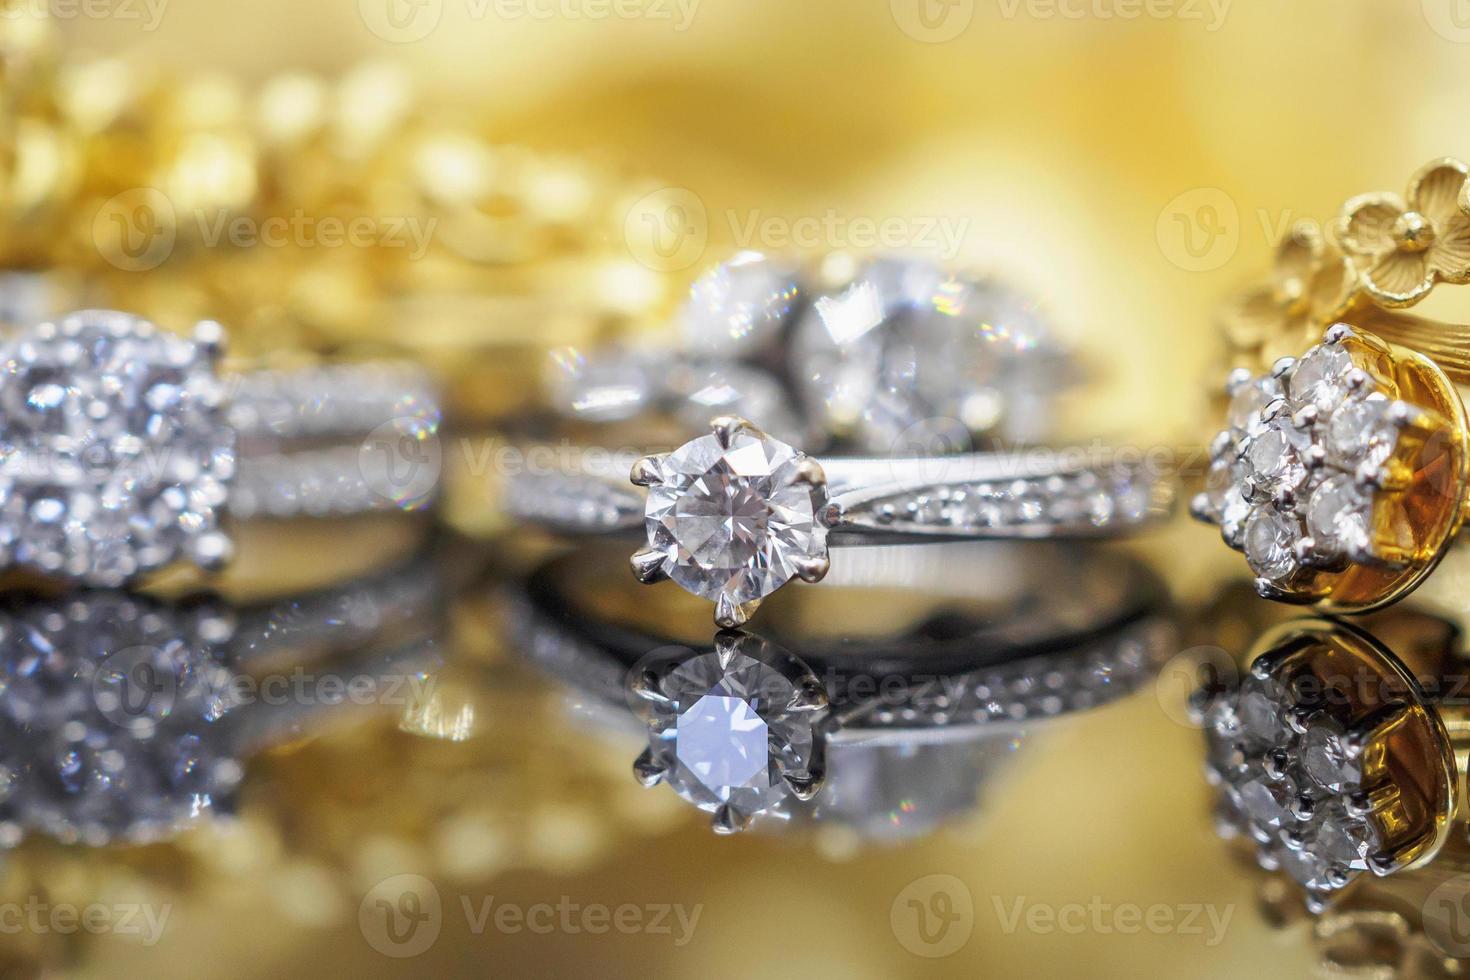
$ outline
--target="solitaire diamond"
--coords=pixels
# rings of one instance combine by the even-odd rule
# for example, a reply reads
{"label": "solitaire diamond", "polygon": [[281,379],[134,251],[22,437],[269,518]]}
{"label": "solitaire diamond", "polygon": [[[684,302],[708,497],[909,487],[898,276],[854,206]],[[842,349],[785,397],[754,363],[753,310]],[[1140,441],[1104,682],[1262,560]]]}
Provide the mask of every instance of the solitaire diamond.
{"label": "solitaire diamond", "polygon": [[649,547],[645,553],[657,561],[656,569],[692,593],[717,601],[717,617],[728,625],[742,620],[737,608],[772,593],[796,575],[813,581],[825,572],[827,529],[820,518],[827,499],[820,468],[800,452],[737,419],[717,421],[715,433],[692,440],[667,456],[650,458],[649,491],[645,513]]}
{"label": "solitaire diamond", "polygon": [[211,567],[229,556],[229,541],[219,529],[219,518],[235,468],[235,436],[223,417],[224,388],[216,373],[217,327],[205,324],[194,340],[158,332],[150,323],[123,313],[90,310],[32,328],[8,341],[0,351],[0,412],[5,422],[0,447],[0,559],[98,585],[117,586],[139,574],[184,558]]}
{"label": "solitaire diamond", "polygon": [[647,786],[663,780],[684,799],[715,815],[715,829],[723,834],[743,829],[753,817],[794,795],[809,800],[822,784],[823,746],[815,726],[827,702],[818,682],[798,660],[764,648],[749,636],[725,634],[718,640],[716,652],[690,655],[673,661],[639,692],[648,701],[649,746],[635,765],[635,772]]}

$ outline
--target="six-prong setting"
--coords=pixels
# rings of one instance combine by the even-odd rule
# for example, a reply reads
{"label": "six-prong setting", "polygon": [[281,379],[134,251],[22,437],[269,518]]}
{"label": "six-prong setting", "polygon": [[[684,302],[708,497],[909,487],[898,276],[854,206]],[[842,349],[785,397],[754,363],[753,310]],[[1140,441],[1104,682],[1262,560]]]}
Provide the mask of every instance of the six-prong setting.
{"label": "six-prong setting", "polygon": [[83,311],[26,330],[8,340],[0,351],[0,409],[5,421],[0,447],[0,528],[4,562],[92,585],[115,586],[183,559],[212,570],[229,559],[233,548],[220,523],[236,467],[235,433],[224,416],[225,386],[216,372],[224,337],[217,323],[202,323],[193,338],[170,334],[137,317],[116,311]]}
{"label": "six-prong setting", "polygon": [[1239,683],[1210,693],[1202,719],[1207,746],[1207,776],[1219,787],[1223,834],[1254,840],[1257,860],[1266,868],[1284,870],[1304,888],[1308,906],[1317,912],[1364,872],[1383,876],[1430,861],[1446,841],[1458,794],[1454,756],[1446,729],[1417,681],[1394,655],[1366,634],[1330,620],[1305,620],[1279,627],[1261,639],[1249,674]]}
{"label": "six-prong setting", "polygon": [[634,709],[648,725],[649,745],[633,763],[634,776],[645,788],[665,783],[684,799],[709,813],[714,831],[722,836],[744,830],[760,815],[789,805],[788,798],[807,804],[819,795],[825,780],[825,727],[829,718],[827,694],[819,679],[800,661],[747,634],[725,632],[717,635],[713,652],[664,655],[635,667],[627,679]]}
{"label": "six-prong setting", "polygon": [[644,457],[635,463],[629,478],[649,491],[644,516],[648,545],[633,555],[634,572],[642,583],[671,579],[690,592],[715,601],[715,622],[730,629],[746,623],[762,599],[793,578],[816,583],[828,573],[826,477],[818,461],[771,437],[743,418],[724,416],[711,421],[711,433],[688,442],[671,453]]}
{"label": "six-prong setting", "polygon": [[1337,323],[1301,358],[1283,358],[1261,377],[1237,370],[1227,382],[1227,425],[1210,444],[1211,462],[1205,489],[1190,506],[1195,518],[1218,525],[1225,543],[1246,555],[1259,594],[1282,601],[1320,604],[1335,611],[1361,611],[1396,600],[1417,585],[1437,562],[1458,524],[1470,450],[1467,446],[1465,408],[1441,370],[1424,356],[1392,349],[1373,336]]}

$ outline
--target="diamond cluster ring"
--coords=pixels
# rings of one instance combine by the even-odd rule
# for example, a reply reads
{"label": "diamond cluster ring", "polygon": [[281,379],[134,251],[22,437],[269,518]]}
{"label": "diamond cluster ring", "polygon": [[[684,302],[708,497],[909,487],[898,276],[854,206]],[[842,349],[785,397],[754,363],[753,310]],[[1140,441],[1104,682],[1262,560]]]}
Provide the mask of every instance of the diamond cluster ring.
{"label": "diamond cluster ring", "polygon": [[[0,609],[0,769],[7,779],[0,803],[0,853],[35,833],[89,846],[168,840],[215,814],[230,814],[248,757],[343,715],[364,714],[439,667],[440,613],[446,584],[431,560],[417,558],[394,569],[335,587],[246,606],[228,605],[211,597],[177,603],[121,590],[78,590],[59,597],[9,595]],[[321,682],[305,688],[285,686],[293,680]]]}
{"label": "diamond cluster ring", "polygon": [[1403,195],[1376,192],[1350,198],[1325,230],[1296,227],[1280,242],[1269,281],[1226,305],[1221,323],[1237,368],[1229,378],[1227,424],[1212,445],[1207,489],[1193,500],[1194,515],[1218,526],[1227,545],[1244,552],[1262,596],[1290,602],[1313,603],[1330,612],[1362,612],[1391,603],[1421,585],[1449,550],[1470,507],[1470,446],[1462,392],[1470,380],[1470,327],[1405,313],[1444,286],[1470,283],[1470,164],[1442,157],[1418,169]]}
{"label": "diamond cluster ring", "polygon": [[612,471],[523,475],[512,481],[505,504],[510,514],[567,532],[602,533],[644,527],[647,544],[630,559],[635,576],[645,584],[670,579],[687,591],[715,602],[715,622],[727,628],[745,623],[763,599],[792,580],[820,582],[834,565],[828,547],[893,538],[919,542],[961,538],[1031,539],[1111,536],[1135,531],[1168,513],[1173,494],[1171,479],[1142,461],[1089,463],[1084,453],[1032,450],[912,458],[815,458],[769,435],[745,419],[725,415],[712,421],[709,432],[670,452],[640,457],[631,467],[631,483],[648,491],[643,500]]}
{"label": "diamond cluster ring", "polygon": [[1224,542],[1244,553],[1261,595],[1290,602],[1317,603],[1339,613],[1363,611],[1390,603],[1414,589],[1442,558],[1463,520],[1470,477],[1470,448],[1465,406],[1446,374],[1432,360],[1339,322],[1299,358],[1284,357],[1259,377],[1243,369],[1230,375],[1227,427],[1213,440],[1207,488],[1191,502],[1194,516],[1219,526]]}
{"label": "diamond cluster ring", "polygon": [[[1320,911],[1335,894],[1367,872],[1380,878],[1431,862],[1447,842],[1462,792],[1455,750],[1444,713],[1463,715],[1463,703],[1446,703],[1464,687],[1463,666],[1446,673],[1443,664],[1427,672],[1424,682],[1379,639],[1338,621],[1306,618],[1271,629],[1255,644],[1248,673],[1238,682],[1200,689],[1194,701],[1207,743],[1207,776],[1219,789],[1219,830],[1225,837],[1245,837],[1254,843],[1258,861],[1269,869],[1282,869],[1304,888],[1310,909]],[[1456,632],[1446,624],[1442,631],[1448,648]]]}
{"label": "diamond cluster ring", "polygon": [[432,437],[440,421],[433,387],[417,367],[389,362],[224,375],[219,370],[226,335],[218,323],[200,323],[189,337],[168,333],[131,314],[93,309],[25,329],[0,344],[0,564],[96,586],[115,586],[182,561],[213,570],[225,564],[234,552],[226,518],[325,516],[420,507],[432,496],[432,486],[397,479],[371,456],[374,446],[391,451]]}

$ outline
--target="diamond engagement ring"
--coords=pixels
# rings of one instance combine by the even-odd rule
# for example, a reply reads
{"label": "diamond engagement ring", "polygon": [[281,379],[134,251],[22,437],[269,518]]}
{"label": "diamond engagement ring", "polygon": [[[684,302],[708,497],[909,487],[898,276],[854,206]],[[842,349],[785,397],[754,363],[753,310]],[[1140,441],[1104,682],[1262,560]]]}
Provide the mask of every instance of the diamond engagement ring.
{"label": "diamond engagement ring", "polygon": [[[1007,758],[1030,734],[1063,718],[1122,699],[1151,680],[1178,640],[1160,583],[1134,558],[1094,551],[1084,557],[1060,545],[1056,554],[1003,544],[968,543],[926,550],[916,565],[891,548],[869,548],[862,583],[897,591],[863,600],[890,613],[871,637],[844,625],[838,646],[831,636],[772,636],[722,630],[710,644],[683,645],[665,638],[663,617],[643,616],[630,588],[611,591],[591,573],[581,552],[552,559],[507,592],[511,644],[539,668],[575,690],[577,710],[644,742],[632,770],[643,786],[665,785],[709,815],[717,833],[742,831],[756,819],[788,825],[798,820],[855,824],[903,837],[871,813],[874,789],[913,788],[902,811],[910,835],[936,816],[928,807],[914,813],[913,804],[928,796],[967,810],[975,806],[975,761],[1001,762],[979,746],[1008,743]],[[874,766],[884,767],[895,786],[873,786]],[[620,598],[630,601],[627,615],[610,612]],[[807,615],[812,624],[836,622],[835,616]]]}
{"label": "diamond engagement ring", "polygon": [[644,527],[648,544],[631,557],[633,572],[644,584],[670,579],[689,592],[715,602],[715,622],[728,628],[745,623],[763,599],[793,579],[811,583],[824,579],[833,564],[828,547],[894,537],[919,542],[959,538],[1050,538],[1110,536],[1134,531],[1167,513],[1173,496],[1171,479],[1142,460],[1089,463],[1087,452],[1039,449],[907,459],[812,457],[766,434],[747,420],[726,415],[711,422],[711,432],[668,452],[640,457],[631,466],[631,483],[647,490],[646,501],[622,482],[611,458],[598,474],[588,462],[579,473],[523,474],[511,481],[505,505],[510,515],[570,532],[609,532]]}
{"label": "diamond engagement ring", "polygon": [[[422,507],[432,498],[438,462],[413,453],[433,442],[440,416],[432,385],[416,367],[384,363],[220,375],[225,331],[213,322],[200,323],[189,338],[165,332],[132,314],[92,309],[21,331],[0,343],[0,564],[92,585],[115,586],[183,560],[209,570],[226,564],[233,550],[225,518],[325,516]],[[402,457],[414,468],[406,477]]]}

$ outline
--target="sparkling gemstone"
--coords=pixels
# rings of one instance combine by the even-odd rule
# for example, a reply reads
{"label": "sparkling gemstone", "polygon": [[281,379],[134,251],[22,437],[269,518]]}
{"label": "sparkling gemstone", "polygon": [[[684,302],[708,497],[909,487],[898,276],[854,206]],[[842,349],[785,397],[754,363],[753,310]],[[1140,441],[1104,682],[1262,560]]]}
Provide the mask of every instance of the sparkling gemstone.
{"label": "sparkling gemstone", "polygon": [[225,664],[220,617],[206,608],[181,609],[117,591],[82,591],[63,601],[17,603],[0,614],[0,770],[14,775],[0,803],[0,824],[72,841],[98,844],[157,840],[197,822],[239,778],[240,768],[220,739],[220,718],[241,704],[234,674]]}
{"label": "sparkling gemstone", "polygon": [[804,432],[790,407],[791,400],[775,377],[765,371],[736,363],[710,361],[684,364],[671,367],[667,375],[667,383],[672,394],[680,400],[675,413],[681,422],[691,427],[704,427],[714,416],[733,415],[760,420],[764,430],[784,440],[800,440]]}
{"label": "sparkling gemstone", "polygon": [[1392,454],[1397,442],[1397,429],[1386,419],[1390,402],[1380,397],[1346,401],[1333,412],[1327,427],[1327,448],[1331,457],[1342,466],[1355,467],[1365,462],[1381,466]]}
{"label": "sparkling gemstone", "polygon": [[1288,744],[1295,735],[1285,721],[1285,699],[1274,683],[1250,676],[1241,685],[1238,702],[1240,737],[1255,749]]}
{"label": "sparkling gemstone", "polygon": [[1348,816],[1340,806],[1333,804],[1325,807],[1302,832],[1303,842],[1299,849],[1283,848],[1280,857],[1283,868],[1302,885],[1310,889],[1324,891],[1340,888],[1354,874],[1367,869],[1367,858],[1376,845],[1376,834],[1365,821]]}
{"label": "sparkling gemstone", "polygon": [[1315,406],[1322,417],[1327,417],[1344,399],[1348,393],[1346,375],[1353,367],[1351,357],[1340,345],[1324,343],[1308,351],[1296,365],[1290,377],[1290,393],[1293,403],[1298,406],[1309,405]]}
{"label": "sparkling gemstone", "polygon": [[1207,716],[1206,738],[1208,759],[1215,768],[1223,772],[1237,769],[1243,760],[1238,748],[1241,742],[1241,722],[1232,700],[1227,698],[1216,702],[1211,708]]}
{"label": "sparkling gemstone", "polygon": [[773,341],[779,334],[799,295],[799,290],[791,270],[782,267],[756,252],[742,252],[704,274],[692,285],[689,298],[682,311],[681,322],[689,349],[698,355],[728,357],[745,354]]}
{"label": "sparkling gemstone", "polygon": [[1303,738],[1300,751],[1303,769],[1321,786],[1333,792],[1349,792],[1356,789],[1361,781],[1361,771],[1358,764],[1347,756],[1342,743],[1340,733],[1327,724],[1317,724]]}
{"label": "sparkling gemstone", "polygon": [[868,451],[887,454],[909,430],[931,419],[951,419],[970,432],[989,432],[1010,440],[1033,441],[1048,430],[1056,394],[1074,382],[1074,367],[1051,337],[1051,331],[1031,300],[996,282],[958,278],[931,262],[885,258],[868,262],[844,289],[817,298],[795,323],[793,338],[793,361],[798,390],[811,415],[833,432],[848,434]]}
{"label": "sparkling gemstone", "polygon": [[665,457],[657,484],[650,487],[645,513],[649,545],[664,554],[663,570],[687,591],[712,599],[742,603],[769,595],[795,575],[802,560],[826,557],[826,528],[818,518],[825,504],[825,491],[800,479],[797,466],[804,457],[788,445],[747,427],[734,432],[726,449],[714,435],[699,437]]}
{"label": "sparkling gemstone", "polygon": [[1231,459],[1217,459],[1212,463],[1206,479],[1206,488],[1216,521],[1223,527],[1238,525],[1250,514],[1251,506],[1245,491],[1245,478],[1248,468],[1243,461]]}
{"label": "sparkling gemstone", "polygon": [[1295,786],[1289,778],[1273,781],[1263,773],[1258,773],[1243,781],[1236,791],[1235,800],[1238,807],[1248,818],[1259,825],[1270,828],[1279,828],[1292,822],[1289,805],[1295,795]]}
{"label": "sparkling gemstone", "polygon": [[1250,439],[1245,456],[1251,477],[1261,492],[1269,496],[1298,488],[1306,478],[1307,473],[1298,451],[1307,445],[1303,434],[1293,428],[1288,419],[1278,419],[1267,424]]}
{"label": "sparkling gemstone", "polygon": [[1283,396],[1283,389],[1279,380],[1273,377],[1267,376],[1252,381],[1239,387],[1231,397],[1227,415],[1229,426],[1240,433],[1252,433],[1262,425],[1261,412],[1270,403]]}
{"label": "sparkling gemstone", "polygon": [[560,412],[571,417],[601,422],[631,419],[647,409],[654,395],[654,367],[645,354],[619,349],[611,349],[586,355],[574,348],[564,348],[553,353],[547,383],[551,401]]}
{"label": "sparkling gemstone", "polygon": [[1322,482],[1312,493],[1307,505],[1307,526],[1319,550],[1358,555],[1369,548],[1372,511],[1371,497],[1356,485],[1351,477],[1344,474],[1337,474]]}
{"label": "sparkling gemstone", "polygon": [[798,688],[794,670],[742,651],[728,651],[694,655],[679,662],[658,684],[665,701],[658,703],[650,720],[650,748],[653,759],[664,772],[669,786],[690,802],[709,812],[727,804],[738,818],[745,819],[780,802],[790,792],[782,773],[808,777],[817,747],[812,713],[792,710],[789,706]]}
{"label": "sparkling gemstone", "polygon": [[1302,536],[1300,524],[1295,518],[1279,512],[1269,506],[1261,506],[1252,513],[1245,526],[1244,547],[1248,563],[1257,574],[1267,579],[1278,580],[1289,576],[1297,567],[1294,551],[1295,544]]}
{"label": "sparkling gemstone", "polygon": [[235,466],[234,437],[220,410],[225,395],[209,350],[189,340],[156,331],[151,324],[125,314],[93,310],[24,331],[0,348],[0,407],[5,423],[0,435],[0,542],[12,542],[9,560],[99,585],[118,585],[140,573],[186,558],[202,562],[222,552],[219,516]]}

